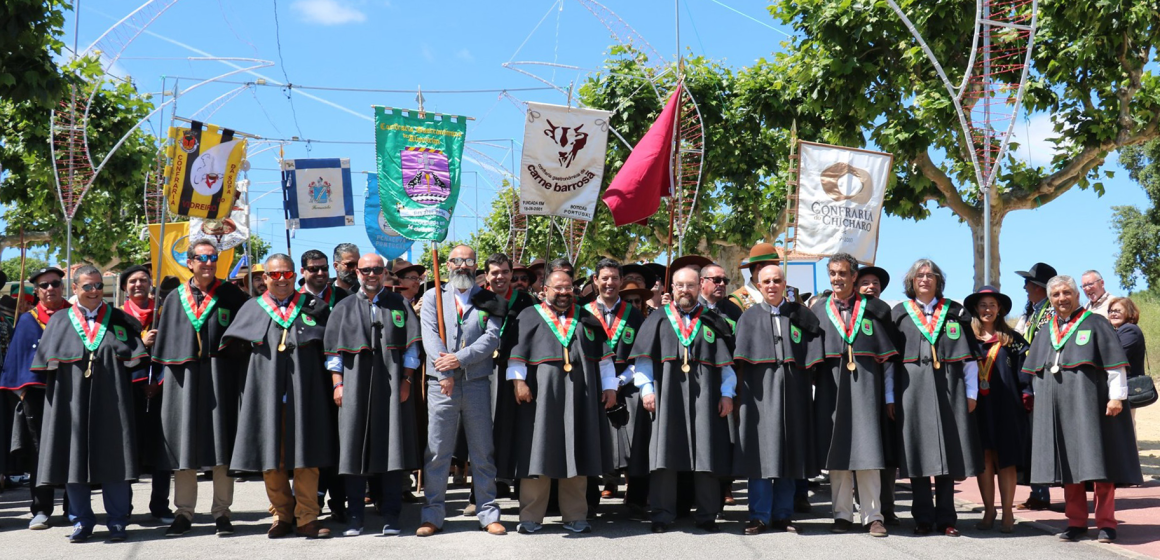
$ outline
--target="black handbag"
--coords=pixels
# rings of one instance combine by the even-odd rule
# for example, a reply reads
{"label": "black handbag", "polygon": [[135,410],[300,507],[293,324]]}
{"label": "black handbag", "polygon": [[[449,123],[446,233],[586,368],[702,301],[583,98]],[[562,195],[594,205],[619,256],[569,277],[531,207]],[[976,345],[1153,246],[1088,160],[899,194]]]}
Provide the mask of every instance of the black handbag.
{"label": "black handbag", "polygon": [[1140,408],[1145,407],[1154,403],[1159,399],[1156,390],[1154,382],[1150,375],[1146,374],[1128,378],[1128,400],[1132,408]]}

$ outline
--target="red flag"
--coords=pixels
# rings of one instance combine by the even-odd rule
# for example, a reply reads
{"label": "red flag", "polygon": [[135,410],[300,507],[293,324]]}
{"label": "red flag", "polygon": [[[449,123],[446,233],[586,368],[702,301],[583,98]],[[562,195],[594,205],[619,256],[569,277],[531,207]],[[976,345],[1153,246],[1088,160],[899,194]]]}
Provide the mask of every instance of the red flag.
{"label": "red flag", "polygon": [[661,197],[671,194],[671,161],[675,123],[681,87],[679,85],[658,118],[630,154],[602,197],[612,214],[616,226],[643,222],[658,211]]}

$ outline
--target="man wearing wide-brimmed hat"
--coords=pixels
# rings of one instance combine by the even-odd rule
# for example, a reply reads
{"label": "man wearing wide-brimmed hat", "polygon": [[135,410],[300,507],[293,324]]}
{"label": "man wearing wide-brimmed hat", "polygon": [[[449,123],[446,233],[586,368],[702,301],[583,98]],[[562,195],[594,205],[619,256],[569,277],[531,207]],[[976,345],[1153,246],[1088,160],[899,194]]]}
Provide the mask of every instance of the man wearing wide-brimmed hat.
{"label": "man wearing wide-brimmed hat", "polygon": [[[1040,262],[1035,264],[1027,271],[1019,271],[1015,273],[1025,278],[1024,289],[1028,297],[1024,312],[1016,325],[1015,330],[1024,337],[1029,344],[1043,327],[1047,326],[1054,316],[1054,311],[1048,300],[1046,287],[1049,280],[1058,274],[1056,269],[1048,264]],[[1018,509],[1037,510],[1046,510],[1050,505],[1049,487],[1045,485],[1031,484],[1031,493],[1026,502],[1019,504]]]}
{"label": "man wearing wide-brimmed hat", "polygon": [[[745,310],[761,302],[764,298],[756,286],[756,279],[761,268],[768,265],[780,265],[783,259],[783,250],[769,243],[763,242],[754,245],[750,250],[749,255],[741,264],[739,268],[750,270],[750,282],[730,294],[728,299]],[[801,300],[799,291],[795,288],[787,285],[785,296],[787,300],[792,302]]]}

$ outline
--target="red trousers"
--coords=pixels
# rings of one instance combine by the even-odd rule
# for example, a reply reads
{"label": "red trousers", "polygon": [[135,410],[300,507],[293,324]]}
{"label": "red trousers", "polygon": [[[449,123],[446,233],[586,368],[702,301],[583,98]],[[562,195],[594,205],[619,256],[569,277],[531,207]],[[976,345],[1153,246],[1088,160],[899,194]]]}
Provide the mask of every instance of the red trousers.
{"label": "red trousers", "polygon": [[[1115,487],[1113,483],[1105,482],[1093,482],[1096,527],[1100,529],[1109,528],[1114,530],[1117,526],[1115,515]],[[1064,484],[1065,510],[1069,527],[1088,527],[1088,510],[1087,495],[1083,484]]]}

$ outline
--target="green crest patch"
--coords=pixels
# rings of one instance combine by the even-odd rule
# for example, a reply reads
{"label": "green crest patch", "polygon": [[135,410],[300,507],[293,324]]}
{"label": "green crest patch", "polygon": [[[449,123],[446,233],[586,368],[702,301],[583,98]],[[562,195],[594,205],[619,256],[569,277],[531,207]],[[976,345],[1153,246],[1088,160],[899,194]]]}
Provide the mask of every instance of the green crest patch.
{"label": "green crest patch", "polygon": [[716,336],[713,330],[709,328],[704,328],[703,330],[704,334],[704,338],[706,342],[710,343],[714,343],[716,339]]}
{"label": "green crest patch", "polygon": [[589,328],[585,326],[584,331],[585,337],[590,341],[594,341],[594,335],[593,331]]}
{"label": "green crest patch", "polygon": [[801,343],[802,334],[799,328],[795,326],[791,325],[791,340],[795,343]]}
{"label": "green crest patch", "polygon": [[1091,330],[1081,330],[1077,332],[1076,344],[1081,346],[1085,345],[1090,341],[1091,335]]}
{"label": "green crest patch", "polygon": [[627,344],[633,344],[635,337],[635,330],[631,327],[626,327],[622,337],[622,340]]}
{"label": "green crest patch", "polygon": [[128,337],[126,331],[122,326],[116,325],[114,328],[114,332],[117,339],[123,342],[126,342]]}
{"label": "green crest patch", "polygon": [[868,336],[873,336],[873,327],[871,321],[868,319],[864,319],[862,323],[861,328],[862,333]]}
{"label": "green crest patch", "polygon": [[959,323],[953,322],[948,322],[946,326],[946,332],[949,339],[954,340],[958,340],[961,335],[961,329]]}
{"label": "green crest patch", "polygon": [[736,322],[729,318],[725,317],[725,319],[730,326],[732,334],[736,334]]}
{"label": "green crest patch", "polygon": [[315,319],[311,316],[304,314],[302,316],[303,323],[308,326],[315,326],[317,323]]}
{"label": "green crest patch", "polygon": [[219,324],[223,327],[228,327],[231,321],[231,313],[229,309],[219,308],[217,316]]}
{"label": "green crest patch", "polygon": [[405,323],[405,317],[403,311],[396,310],[392,310],[391,313],[393,323],[397,327],[404,327]]}

